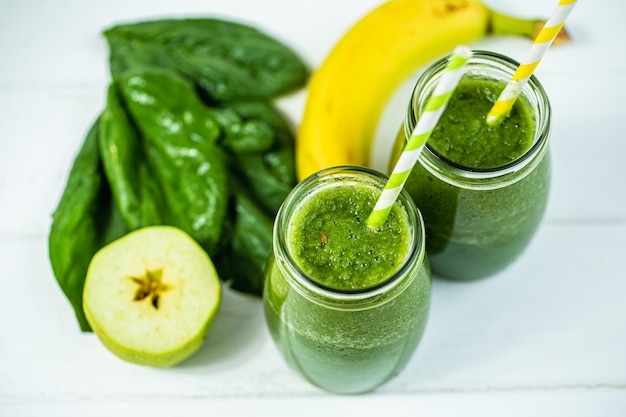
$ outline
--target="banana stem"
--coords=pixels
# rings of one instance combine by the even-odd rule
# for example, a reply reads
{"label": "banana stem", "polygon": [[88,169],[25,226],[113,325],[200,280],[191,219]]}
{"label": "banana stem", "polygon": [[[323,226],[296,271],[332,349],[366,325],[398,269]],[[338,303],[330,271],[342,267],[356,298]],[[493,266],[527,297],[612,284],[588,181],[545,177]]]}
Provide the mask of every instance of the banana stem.
{"label": "banana stem", "polygon": [[[547,21],[543,19],[523,19],[498,12],[490,9],[489,12],[489,19],[487,29],[487,34],[500,35],[517,35],[524,36],[532,40],[535,39]],[[564,27],[553,41],[553,45],[557,45],[566,43],[572,38]]]}

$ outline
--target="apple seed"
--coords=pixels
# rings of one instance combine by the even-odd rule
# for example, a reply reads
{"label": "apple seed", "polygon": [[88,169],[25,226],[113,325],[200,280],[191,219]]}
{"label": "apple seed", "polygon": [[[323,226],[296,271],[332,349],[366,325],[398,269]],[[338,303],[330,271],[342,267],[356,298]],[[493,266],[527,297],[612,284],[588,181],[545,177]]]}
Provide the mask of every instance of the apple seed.
{"label": "apple seed", "polygon": [[140,301],[146,299],[150,299],[152,305],[155,309],[159,309],[159,302],[161,294],[170,289],[170,286],[162,282],[162,277],[163,273],[162,269],[154,270],[149,270],[147,269],[144,275],[137,277],[130,277],[131,280],[136,283],[139,287],[136,292],[133,301]]}

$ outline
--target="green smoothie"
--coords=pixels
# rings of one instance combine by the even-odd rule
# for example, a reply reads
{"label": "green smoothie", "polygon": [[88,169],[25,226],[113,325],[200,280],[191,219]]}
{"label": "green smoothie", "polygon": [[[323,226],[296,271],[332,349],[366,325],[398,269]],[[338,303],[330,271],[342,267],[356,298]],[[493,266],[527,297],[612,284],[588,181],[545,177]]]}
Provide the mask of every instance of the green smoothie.
{"label": "green smoothie", "polygon": [[341,289],[365,288],[377,284],[388,277],[400,267],[407,257],[412,237],[407,226],[408,221],[406,212],[398,206],[394,206],[387,220],[380,228],[374,229],[367,226],[367,219],[373,208],[381,191],[370,187],[347,187],[341,186],[323,189],[302,203],[292,218],[288,233],[289,245],[296,262],[308,276],[325,286]]}
{"label": "green smoothie", "polygon": [[[424,216],[427,240],[427,253],[434,273],[442,277],[458,280],[469,280],[489,276],[501,270],[513,262],[530,242],[543,216],[547,202],[550,179],[550,165],[548,149],[549,125],[549,105],[545,93],[535,80],[530,84],[532,101],[524,93],[518,98],[510,114],[500,125],[488,126],[485,118],[509,77],[498,73],[505,64],[514,69],[515,65],[502,58],[488,56],[476,58],[477,73],[471,65],[452,97],[429,141],[413,170],[406,185],[407,190]],[[419,114],[415,109],[428,95],[419,81],[408,114]],[[416,116],[408,116],[406,129],[412,129]],[[403,131],[397,143],[402,146],[405,140]],[[489,70],[499,77],[489,77]]]}
{"label": "green smoothie", "polygon": [[535,129],[534,113],[527,99],[523,98],[516,101],[508,117],[494,127],[486,124],[486,116],[505,86],[505,82],[479,77],[466,77],[458,85],[446,109],[429,139],[429,145],[441,155],[458,164],[474,168],[487,168],[498,167],[516,160],[529,149],[533,141]]}
{"label": "green smoothie", "polygon": [[412,205],[407,195],[404,203],[396,204],[384,226],[378,229],[367,228],[366,221],[385,183],[379,179],[375,186],[369,177],[357,170],[355,178],[351,173],[347,179],[324,181],[295,192],[305,194],[302,198],[293,199],[278,215],[275,232],[284,238],[275,238],[275,249],[268,262],[264,300],[267,322],[273,338],[289,364],[312,383],[326,390],[339,393],[356,393],[372,390],[397,374],[411,357],[423,333],[427,318],[431,291],[430,271],[424,254],[423,231],[419,217],[407,213],[407,203]]}

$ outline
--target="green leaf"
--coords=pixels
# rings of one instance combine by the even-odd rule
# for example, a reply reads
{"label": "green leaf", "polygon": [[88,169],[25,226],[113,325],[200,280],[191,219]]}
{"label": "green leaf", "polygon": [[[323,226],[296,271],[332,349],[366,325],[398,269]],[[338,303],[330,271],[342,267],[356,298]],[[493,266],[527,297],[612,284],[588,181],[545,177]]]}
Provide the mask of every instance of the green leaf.
{"label": "green leaf", "polygon": [[64,191],[53,216],[49,239],[49,256],[54,274],[59,285],[74,309],[76,317],[82,330],[89,331],[90,327],[85,317],[82,306],[82,293],[87,270],[92,257],[104,245],[123,235],[127,230],[123,221],[112,199],[111,193],[106,181],[99,155],[98,144],[99,121],[96,121],[90,130],[74,162]]}
{"label": "green leaf", "polygon": [[256,153],[262,152],[271,148],[274,143],[274,131],[265,121],[253,119],[251,120],[243,120],[232,108],[213,108],[213,113],[223,132],[223,138],[219,144],[231,152],[239,154]]}
{"label": "green leaf", "polygon": [[238,114],[245,122],[256,121],[262,122],[272,130],[273,142],[272,147],[261,152],[255,153],[234,153],[231,157],[231,169],[243,184],[247,184],[255,198],[269,215],[274,216],[286,196],[296,183],[294,148],[295,139],[291,128],[285,120],[284,116],[269,103],[260,101],[239,101],[227,103],[228,108]]}
{"label": "green leaf", "polygon": [[263,288],[265,266],[272,247],[273,221],[247,194],[244,188],[238,185],[234,185],[234,215],[232,235],[228,245],[216,260],[216,267],[221,278],[230,283],[231,289],[261,296]]}
{"label": "green leaf", "polygon": [[130,230],[134,230],[144,226],[162,224],[167,216],[167,207],[163,206],[163,195],[154,173],[147,160],[138,136],[127,114],[120,97],[116,84],[112,83],[108,89],[107,104],[100,121],[100,135],[99,140],[100,152],[107,178],[113,193],[114,200]]}
{"label": "green leaf", "polygon": [[243,183],[248,184],[251,191],[256,201],[260,203],[266,213],[273,216],[276,214],[280,206],[292,188],[294,184],[285,183],[274,175],[271,170],[265,162],[263,154],[254,154],[250,155],[233,155],[232,170]]}
{"label": "green leaf", "polygon": [[217,19],[168,19],[163,20],[141,22],[114,26],[104,32],[111,50],[110,64],[113,77],[119,77],[129,70],[153,67],[175,69],[191,79],[214,100],[220,101],[253,98],[269,98],[303,87],[309,73],[302,61],[289,47],[258,30],[249,26]]}
{"label": "green leaf", "polygon": [[218,252],[221,242],[222,231],[228,203],[228,195],[226,156],[217,143],[220,133],[219,127],[212,114],[198,98],[193,87],[189,82],[170,71],[148,71],[137,74],[128,74],[117,81],[127,108],[142,140],[144,150],[163,191],[163,200],[161,206],[167,207],[168,215],[167,222],[185,231],[193,237],[212,255]]}

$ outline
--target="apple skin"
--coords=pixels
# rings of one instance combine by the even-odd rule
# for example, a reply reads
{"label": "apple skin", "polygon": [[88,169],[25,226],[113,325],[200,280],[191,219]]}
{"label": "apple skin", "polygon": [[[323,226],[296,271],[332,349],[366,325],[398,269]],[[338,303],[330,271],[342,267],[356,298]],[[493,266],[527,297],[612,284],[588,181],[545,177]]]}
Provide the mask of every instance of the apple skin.
{"label": "apple skin", "polygon": [[[118,357],[128,362],[155,367],[167,367],[175,365],[190,357],[200,349],[221,305],[221,283],[211,260],[203,249],[188,235],[179,229],[169,226],[149,226],[130,233],[104,247],[94,255],[88,270],[83,296],[83,306],[87,320],[104,346]],[[140,290],[143,286],[137,283],[147,281],[152,290],[146,298]],[[145,279],[152,275],[145,271],[159,271],[157,280]]]}
{"label": "apple skin", "polygon": [[137,364],[163,368],[173,366],[183,361],[191,356],[199,350],[203,344],[209,329],[213,322],[214,317],[207,320],[198,333],[194,336],[185,344],[175,349],[158,353],[141,351],[135,348],[118,343],[107,335],[105,331],[97,326],[88,309],[85,309],[85,314],[89,323],[101,342],[107,349],[118,357],[128,362]]}

